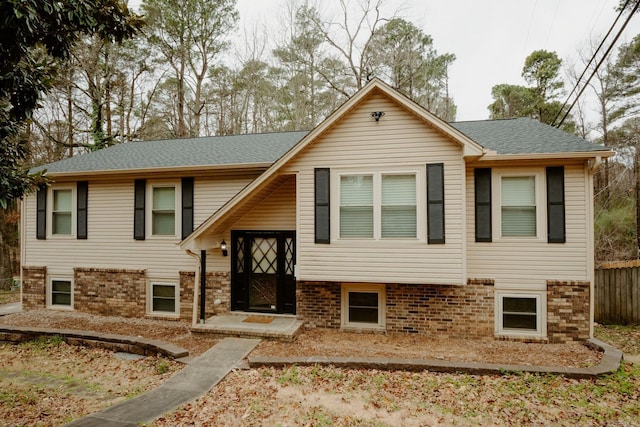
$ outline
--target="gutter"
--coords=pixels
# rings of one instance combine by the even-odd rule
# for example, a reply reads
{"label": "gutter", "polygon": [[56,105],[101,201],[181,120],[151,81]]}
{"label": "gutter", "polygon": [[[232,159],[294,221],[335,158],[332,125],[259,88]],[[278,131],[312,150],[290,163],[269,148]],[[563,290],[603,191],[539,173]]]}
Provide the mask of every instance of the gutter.
{"label": "gutter", "polygon": [[182,167],[183,166],[160,167],[135,168],[131,169],[84,170],[80,170],[63,172],[48,172],[46,167],[32,169],[28,173],[33,173],[43,171],[47,171],[44,175],[52,177],[73,177],[81,175],[82,177],[95,176],[99,176],[124,175],[128,174],[133,175],[153,173],[183,172],[197,171],[202,172],[203,170],[210,171],[240,170],[261,169],[266,169],[271,166],[274,162],[261,162],[259,163],[243,163],[233,164],[211,165],[197,165]]}
{"label": "gutter", "polygon": [[512,154],[506,154],[502,155],[498,154],[488,154],[478,159],[478,161],[494,161],[517,160],[537,160],[560,159],[570,159],[587,158],[596,159],[604,157],[610,157],[616,155],[615,151],[605,151],[569,152],[547,153]]}

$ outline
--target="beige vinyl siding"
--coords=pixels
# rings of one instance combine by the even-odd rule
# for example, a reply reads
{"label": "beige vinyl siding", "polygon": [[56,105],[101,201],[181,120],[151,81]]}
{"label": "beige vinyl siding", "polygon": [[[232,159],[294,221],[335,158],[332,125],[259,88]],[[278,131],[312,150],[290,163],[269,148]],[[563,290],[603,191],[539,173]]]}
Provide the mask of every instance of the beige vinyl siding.
{"label": "beige vinyl siding", "polygon": [[[587,182],[589,181],[586,169],[583,165],[565,166],[565,192],[566,244],[548,244],[546,238],[546,193],[543,199],[545,203],[537,208],[543,210],[544,223],[537,226],[542,227],[543,239],[496,239],[497,231],[493,230],[494,242],[475,243],[473,168],[467,168],[467,233],[468,241],[467,246],[468,276],[474,278],[493,278],[497,289],[504,288],[538,290],[546,290],[546,281],[550,279],[557,280],[589,280],[592,274],[589,270],[589,235],[588,237],[591,210],[585,208],[589,204]],[[532,171],[545,171],[543,166],[531,167]],[[494,202],[492,215],[500,215]],[[493,179],[500,168],[493,168]],[[546,192],[545,183],[542,179],[543,192]]]}
{"label": "beige vinyl siding", "polygon": [[[88,240],[78,240],[74,238],[51,237],[46,240],[36,240],[36,199],[35,194],[26,198],[24,215],[25,227],[25,252],[24,266],[46,266],[48,275],[73,275],[73,267],[129,269],[145,269],[149,278],[178,280],[180,270],[193,271],[197,265],[195,260],[177,247],[181,237],[147,237],[144,241],[133,240],[133,226],[134,178],[123,180],[89,181],[88,228]],[[232,178],[209,178],[199,177],[195,178],[194,217],[196,227],[230,198],[250,182],[251,178],[246,176]],[[219,257],[224,271],[228,270],[228,261],[222,258],[219,252],[212,254],[210,261],[214,264]],[[162,178],[162,182],[174,181],[179,188],[180,177],[174,179]]]}
{"label": "beige vinyl siding", "polygon": [[[464,165],[461,148],[397,105],[376,94],[366,100],[289,164],[286,170],[298,173],[298,280],[316,280],[360,282],[424,283],[462,284],[464,275],[463,225],[464,211]],[[417,171],[419,204],[417,220],[425,232],[417,239],[365,239],[359,240],[333,239],[330,244],[314,244],[314,167],[331,167],[332,182],[340,171],[387,172]],[[426,190],[424,186],[427,163],[444,163],[445,179],[445,215],[446,244],[426,244]],[[370,115],[372,111],[384,111],[385,115],[376,123]],[[338,203],[337,195],[331,193],[331,204]],[[336,218],[332,217],[331,228],[339,227]]]}
{"label": "beige vinyl siding", "polygon": [[296,181],[293,175],[282,184],[257,205],[247,214],[234,224],[232,228],[236,230],[296,230]]}
{"label": "beige vinyl siding", "polygon": [[194,228],[196,228],[213,214],[231,198],[259,175],[259,173],[243,176],[233,176],[226,178],[221,177],[216,179],[196,177],[194,181]]}

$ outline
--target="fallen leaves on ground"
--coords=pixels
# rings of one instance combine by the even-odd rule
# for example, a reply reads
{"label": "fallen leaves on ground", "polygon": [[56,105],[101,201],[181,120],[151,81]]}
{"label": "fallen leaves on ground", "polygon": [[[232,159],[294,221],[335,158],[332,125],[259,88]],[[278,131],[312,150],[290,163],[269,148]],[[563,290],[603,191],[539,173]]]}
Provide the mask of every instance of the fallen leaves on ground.
{"label": "fallen leaves on ground", "polygon": [[127,318],[112,316],[101,316],[78,312],[65,312],[50,310],[31,310],[0,317],[0,325],[25,326],[91,331],[131,336],[139,336],[171,343],[180,346],[189,350],[191,356],[200,355],[218,342],[219,337],[191,333],[191,324],[181,321],[144,318]]}
{"label": "fallen leaves on ground", "polygon": [[620,372],[593,380],[571,379],[556,375],[520,374],[471,375],[424,372],[395,372],[327,367],[313,367],[263,368],[233,372],[206,395],[154,421],[151,425],[157,427],[184,425],[249,426],[275,425],[338,426],[517,425],[636,425],[640,415],[640,367],[626,364]]}
{"label": "fallen leaves on ground", "polygon": [[267,356],[312,356],[379,357],[476,362],[525,365],[579,367],[593,366],[599,363],[602,354],[578,343],[558,344],[529,343],[488,339],[481,340],[448,338],[437,339],[424,336],[394,334],[392,335],[352,333],[323,329],[305,330],[294,342],[263,341],[252,354]]}
{"label": "fallen leaves on ground", "polygon": [[107,407],[126,399],[157,387],[183,366],[179,363],[159,357],[149,356],[134,360],[123,360],[108,350],[69,345],[56,336],[18,344],[4,343],[0,344],[0,422],[4,426],[24,426],[29,425],[56,426]]}
{"label": "fallen leaves on ground", "polygon": [[[281,425],[337,426],[510,425],[603,425],[635,425],[640,417],[640,366],[626,364],[619,372],[592,380],[569,379],[561,376],[528,374],[466,375],[426,372],[389,372],[374,370],[313,367],[264,368],[233,371],[206,395],[167,414],[154,422],[153,426],[236,426]],[[158,376],[143,370],[132,369],[112,360],[113,352],[62,345],[64,353],[35,358],[27,348],[2,343],[0,352],[10,355],[0,361],[3,367],[11,360],[24,360],[25,365],[4,377],[0,394],[0,419],[13,421],[11,425],[57,425],[115,402],[131,393],[137,393],[154,384],[144,382],[145,378]],[[580,345],[549,345],[490,340],[437,340],[417,336],[357,334],[323,330],[305,331],[293,344],[265,340],[253,354],[290,356],[333,355],[438,359],[561,366],[589,366],[598,362],[600,354]],[[0,324],[86,330],[147,337],[181,345],[197,356],[217,342],[218,338],[191,333],[189,325],[180,322],[96,316],[79,313],[63,313],[41,310],[0,317]],[[608,334],[623,343],[634,343],[638,328]],[[68,382],[59,368],[67,363],[78,378]],[[157,359],[146,368],[158,371]],[[99,382],[102,376],[113,382],[106,386]],[[38,384],[36,388],[27,388],[33,383]]]}

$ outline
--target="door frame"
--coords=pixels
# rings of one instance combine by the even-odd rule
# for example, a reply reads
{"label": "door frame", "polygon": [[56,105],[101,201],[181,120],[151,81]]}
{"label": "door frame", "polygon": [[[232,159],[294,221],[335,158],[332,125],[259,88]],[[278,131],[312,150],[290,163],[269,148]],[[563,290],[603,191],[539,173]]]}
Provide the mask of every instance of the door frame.
{"label": "door frame", "polygon": [[[295,275],[296,253],[296,230],[231,230],[231,311],[237,311],[256,312],[278,314],[296,314],[296,301],[295,294],[296,282]],[[251,309],[249,302],[250,284],[252,272],[251,242],[253,238],[277,238],[276,299],[276,310]]]}

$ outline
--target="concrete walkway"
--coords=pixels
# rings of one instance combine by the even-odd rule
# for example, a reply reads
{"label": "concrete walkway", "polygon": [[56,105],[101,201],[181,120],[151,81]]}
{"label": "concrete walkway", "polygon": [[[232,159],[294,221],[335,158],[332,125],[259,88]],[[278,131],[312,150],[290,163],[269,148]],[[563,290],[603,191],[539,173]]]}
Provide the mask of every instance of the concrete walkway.
{"label": "concrete walkway", "polygon": [[3,304],[5,305],[0,305],[0,316],[2,316],[21,312],[22,310],[22,306],[21,302],[13,302],[15,303]]}
{"label": "concrete walkway", "polygon": [[114,427],[137,426],[144,422],[150,421],[174,409],[182,404],[189,402],[203,395],[213,387],[247,356],[260,341],[259,339],[225,338],[217,344],[182,369],[159,387],[135,398],[126,401],[68,424],[68,426],[89,426]]}

